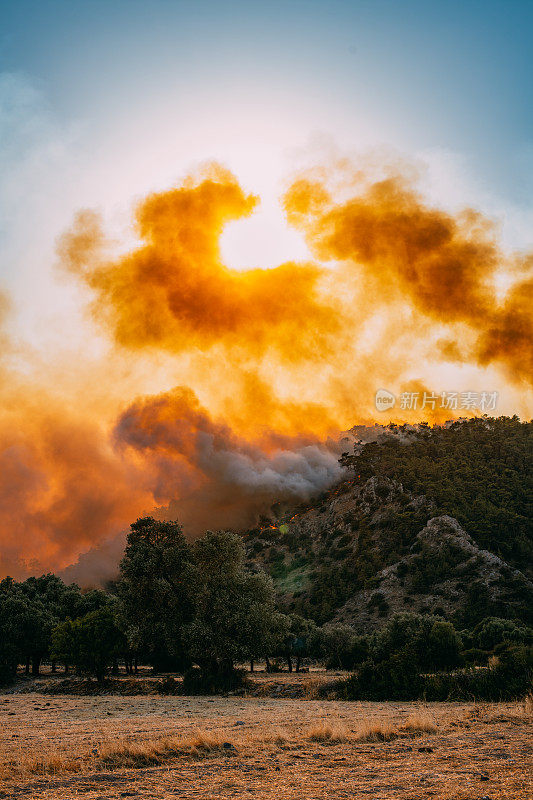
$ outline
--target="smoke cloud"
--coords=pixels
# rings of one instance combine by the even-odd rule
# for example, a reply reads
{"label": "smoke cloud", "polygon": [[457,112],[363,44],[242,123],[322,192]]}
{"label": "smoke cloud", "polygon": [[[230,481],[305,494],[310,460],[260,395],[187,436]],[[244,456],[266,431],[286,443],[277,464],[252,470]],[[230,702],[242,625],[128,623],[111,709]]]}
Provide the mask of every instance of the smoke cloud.
{"label": "smoke cloud", "polygon": [[[532,383],[532,256],[503,251],[496,226],[474,209],[455,214],[430,206],[418,192],[410,170],[398,165],[376,177],[369,169],[344,163],[294,177],[283,199],[288,219],[306,238],[314,263],[286,263],[267,269],[234,270],[222,261],[218,240],[226,224],[251,214],[259,199],[245,192],[231,173],[215,164],[171,190],[151,195],[139,204],[135,217],[137,244],[116,256],[97,213],[82,210],[57,244],[61,265],[87,292],[90,311],[109,348],[99,359],[76,365],[79,386],[67,369],[59,370],[21,357],[7,333],[3,332],[0,399],[0,572],[19,575],[78,564],[66,573],[91,582],[109,573],[127,525],[140,514],[155,512],[181,520],[191,536],[207,528],[250,526],[276,501],[300,502],[339,480],[339,431],[376,422],[440,422],[469,412],[458,408],[392,409],[385,419],[374,407],[375,390],[426,392],[480,387],[518,392]],[[454,361],[476,386],[434,385]],[[510,287],[502,300],[496,292],[496,278],[505,272]],[[0,298],[0,317],[9,305]]]}
{"label": "smoke cloud", "polygon": [[120,448],[126,448],[143,457],[143,470],[157,503],[172,504],[189,530],[200,532],[216,518],[219,525],[249,525],[274,501],[296,501],[308,499],[337,480],[342,473],[338,463],[339,454],[333,445],[307,444],[285,438],[283,449],[275,436],[271,442],[265,433],[260,442],[247,441],[239,437],[223,423],[213,421],[190,389],[179,387],[170,392],[134,403],[120,416],[114,431],[115,440]]}
{"label": "smoke cloud", "polygon": [[531,265],[531,256],[505,255],[498,245],[496,226],[478,212],[468,209],[456,216],[428,206],[402,175],[397,175],[373,183],[339,204],[328,192],[326,182],[300,178],[286,193],[285,205],[289,219],[305,232],[309,244],[320,260],[338,259],[350,262],[357,268],[370,296],[408,299],[416,311],[449,326],[464,322],[474,334],[474,342],[467,357],[483,366],[495,362],[505,367],[512,381],[531,384],[533,377],[533,319],[531,315],[533,280],[530,276],[514,285],[503,303],[498,303],[494,280],[500,269],[520,275]]}
{"label": "smoke cloud", "polygon": [[74,229],[60,242],[60,252],[69,268],[82,277],[95,293],[94,314],[108,324],[117,342],[129,348],[156,348],[177,352],[205,349],[219,343],[239,347],[245,345],[249,353],[258,356],[273,348],[286,359],[324,356],[328,349],[328,336],[340,329],[334,305],[321,297],[319,282],[321,271],[318,266],[286,263],[269,270],[258,269],[240,272],[229,269],[221,262],[219,239],[225,224],[251,214],[258,198],[245,194],[233,176],[220,167],[211,167],[200,182],[148,197],[137,209],[137,231],[144,244],[138,249],[111,263],[101,262],[97,256],[103,239],[96,216],[87,213],[81,214]]}

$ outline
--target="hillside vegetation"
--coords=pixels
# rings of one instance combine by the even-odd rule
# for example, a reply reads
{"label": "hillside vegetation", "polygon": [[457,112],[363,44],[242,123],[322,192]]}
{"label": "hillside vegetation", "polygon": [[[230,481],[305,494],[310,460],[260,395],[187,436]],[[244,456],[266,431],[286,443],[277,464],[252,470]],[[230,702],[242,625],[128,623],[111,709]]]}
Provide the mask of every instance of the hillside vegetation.
{"label": "hillside vegetation", "polygon": [[342,620],[362,630],[381,626],[391,614],[407,610],[440,614],[461,627],[472,626],[488,616],[532,622],[533,614],[533,538],[531,504],[532,488],[533,424],[505,417],[473,419],[441,427],[392,425],[374,442],[355,445],[354,452],[344,454],[340,462],[346,467],[346,479],[305,507],[289,510],[245,533],[249,562],[271,574],[287,609],[310,616],[320,624],[333,619]]}

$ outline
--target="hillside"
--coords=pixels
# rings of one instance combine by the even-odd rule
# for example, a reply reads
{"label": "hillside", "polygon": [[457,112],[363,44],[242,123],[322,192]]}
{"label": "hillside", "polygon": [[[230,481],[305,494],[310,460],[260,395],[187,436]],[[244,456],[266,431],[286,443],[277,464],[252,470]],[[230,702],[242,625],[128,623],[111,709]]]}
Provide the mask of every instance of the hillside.
{"label": "hillside", "polygon": [[532,622],[533,616],[531,485],[532,425],[512,418],[467,420],[444,427],[399,428],[392,426],[373,443],[355,443],[354,453],[342,456],[347,478],[303,508],[273,509],[272,518],[244,535],[250,564],[273,575],[284,608],[313,618],[320,624],[334,619],[354,625],[361,632],[380,626],[392,613],[408,610],[441,614],[460,627],[470,627],[488,615]]}

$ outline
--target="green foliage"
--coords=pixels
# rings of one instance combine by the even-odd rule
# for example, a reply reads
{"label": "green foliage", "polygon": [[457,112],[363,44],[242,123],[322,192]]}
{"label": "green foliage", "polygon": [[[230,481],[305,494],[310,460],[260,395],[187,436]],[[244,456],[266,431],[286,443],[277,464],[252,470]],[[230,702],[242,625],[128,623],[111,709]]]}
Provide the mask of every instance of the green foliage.
{"label": "green foliage", "polygon": [[41,606],[32,602],[19,591],[13,589],[0,591],[0,683],[8,683],[14,677],[18,663],[29,657],[32,652],[45,646],[46,624],[46,617]]}
{"label": "green foliage", "polygon": [[475,628],[472,633],[472,640],[475,646],[484,650],[492,650],[498,645],[504,643],[526,644],[527,645],[533,644],[533,629],[524,625],[519,624],[511,620],[490,617],[482,620]]}
{"label": "green foliage", "polygon": [[[369,700],[464,700],[481,699],[491,701],[513,699],[524,695],[531,689],[533,673],[533,647],[529,644],[531,632],[526,628],[512,625],[506,620],[485,619],[473,632],[464,634],[468,642],[483,640],[498,649],[498,656],[486,666],[489,652],[474,647],[461,652],[461,639],[451,623],[434,617],[415,614],[402,614],[394,617],[378,632],[370,637],[368,655],[356,673],[340,686],[340,694],[348,699]],[[515,641],[502,639],[502,629],[507,635],[516,637]],[[460,668],[465,662],[468,668]]]}
{"label": "green foliage", "polygon": [[0,664],[4,665],[0,668],[5,680],[16,672],[16,664],[21,662],[32,663],[34,674],[38,674],[41,660],[49,655],[50,639],[53,628],[72,610],[84,610],[85,597],[76,585],[67,586],[55,575],[44,575],[39,578],[31,578],[19,583],[10,578],[0,581]]}
{"label": "green foliage", "polygon": [[363,637],[357,636],[352,628],[346,625],[328,623],[321,628],[319,640],[320,654],[324,660],[328,669],[352,669],[362,662],[368,655],[368,640]]}
{"label": "green foliage", "polygon": [[517,699],[531,692],[533,685],[533,648],[519,645],[510,648],[499,656],[495,665],[490,667],[462,670],[452,673],[441,673],[425,677],[422,690],[426,700],[484,700],[494,702]]}
{"label": "green foliage", "polygon": [[86,671],[96,676],[99,681],[103,681],[107,669],[114,659],[123,652],[125,644],[123,635],[117,626],[111,602],[105,607],[92,611],[75,621],[67,620],[56,627],[52,634],[52,653],[53,657],[76,665],[80,671]]}
{"label": "green foliage", "polygon": [[424,671],[453,668],[460,663],[461,640],[451,623],[445,622],[434,616],[411,613],[404,613],[393,616],[372,638],[370,648],[371,656],[375,662],[385,661],[393,654],[408,654],[408,660],[416,665],[420,671]]}
{"label": "green foliage", "polygon": [[452,669],[460,664],[461,639],[451,624],[435,617],[409,613],[394,615],[377,633],[370,637],[368,644],[368,657],[362,664],[358,672],[348,680],[345,688],[346,696],[350,699],[383,700],[393,699],[405,700],[420,696],[423,684],[422,673],[431,670]]}
{"label": "green foliage", "polygon": [[194,543],[193,550],[196,571],[195,610],[193,619],[186,629],[187,644],[191,657],[207,673],[213,675],[223,672],[231,672],[235,662],[258,657],[264,654],[270,638],[274,612],[274,591],[271,579],[264,573],[253,574],[244,569],[244,548],[241,537],[227,532],[209,532]]}
{"label": "green foliage", "polygon": [[353,700],[395,700],[462,701],[483,700],[493,702],[518,699],[530,692],[533,686],[533,649],[522,646],[516,646],[503,653],[497,664],[491,667],[462,669],[451,672],[442,672],[426,675],[420,673],[412,653],[407,652],[395,654],[385,661],[375,664],[370,661],[365,662],[359,672],[339,685],[339,696]]}
{"label": "green foliage", "polygon": [[397,429],[407,440],[395,436],[385,437],[383,441],[366,444],[359,455],[344,455],[340,462],[356,471],[363,481],[374,475],[387,477],[401,482],[405,490],[424,495],[436,504],[437,513],[446,513],[456,518],[480,546],[497,554],[520,569],[526,568],[533,576],[533,517],[531,505],[532,492],[533,423],[521,423],[517,417],[487,418],[483,417],[455,423],[448,427],[421,428],[416,435],[408,431],[406,426]]}
{"label": "green foliage", "polygon": [[158,670],[169,668],[185,668],[189,663],[183,638],[185,627],[192,621],[194,609],[194,589],[196,585],[196,571],[192,551],[183,534],[181,526],[176,522],[159,521],[146,516],[132,524],[123,558],[120,567],[120,579],[118,583],[120,625],[125,632],[130,649],[134,652],[141,654]]}

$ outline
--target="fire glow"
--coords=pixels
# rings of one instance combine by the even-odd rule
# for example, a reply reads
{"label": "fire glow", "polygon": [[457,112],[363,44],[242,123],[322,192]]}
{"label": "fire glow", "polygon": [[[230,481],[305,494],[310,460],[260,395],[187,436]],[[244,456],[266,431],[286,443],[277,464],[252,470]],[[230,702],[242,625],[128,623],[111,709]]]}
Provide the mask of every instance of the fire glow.
{"label": "fire glow", "polygon": [[[296,177],[284,195],[287,220],[305,240],[313,261],[281,263],[269,269],[232,270],[221,259],[220,238],[225,226],[252,213],[259,199],[246,193],[232,174],[216,164],[171,190],[148,196],[136,209],[138,246],[118,257],[111,256],[101,220],[94,212],[82,211],[57,245],[63,269],[87,291],[89,308],[98,330],[109,341],[109,352],[98,365],[87,365],[91,388],[83,396],[55,383],[44,369],[30,379],[4,363],[0,432],[2,572],[16,575],[65,567],[80,554],[120,533],[135,517],[158,506],[161,514],[180,518],[188,531],[252,524],[274,500],[302,502],[340,478],[338,433],[355,423],[373,423],[375,390],[382,385],[424,392],[435,370],[455,366],[481,385],[489,368],[512,391],[529,390],[533,373],[531,255],[505,253],[491,222],[472,209],[455,216],[426,204],[399,166],[378,177],[346,164]],[[167,388],[138,397],[126,375],[136,361],[158,368],[163,358],[167,367]],[[428,412],[395,408],[390,419],[399,422],[428,418]],[[503,298],[494,290],[500,271],[516,277]],[[449,410],[429,410],[430,421],[445,421]]]}

